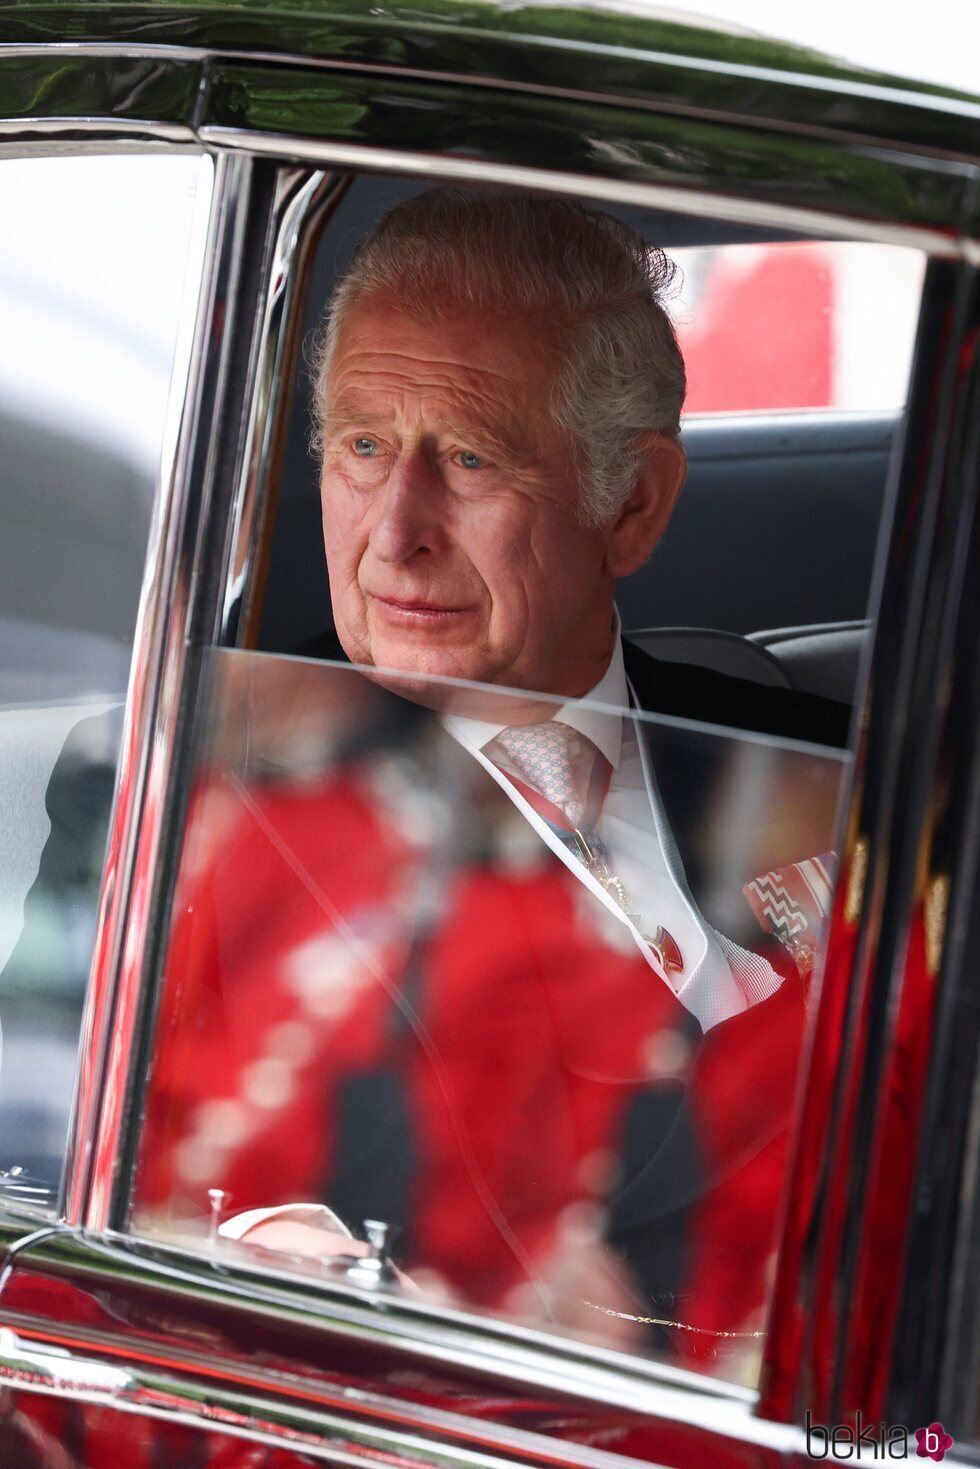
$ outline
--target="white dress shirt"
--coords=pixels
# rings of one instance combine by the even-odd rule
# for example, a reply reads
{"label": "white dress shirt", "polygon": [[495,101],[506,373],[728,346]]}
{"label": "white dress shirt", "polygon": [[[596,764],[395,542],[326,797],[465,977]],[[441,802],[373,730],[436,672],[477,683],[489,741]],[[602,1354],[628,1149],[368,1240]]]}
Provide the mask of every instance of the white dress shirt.
{"label": "white dress shirt", "polygon": [[[607,865],[626,887],[630,913],[625,912],[520,793],[485,750],[507,725],[449,715],[443,721],[448,732],[485,767],[544,841],[587,888],[628,928],[647,962],[706,1030],[773,993],[781,981],[765,960],[740,948],[711,928],[697,910],[661,802],[646,742],[633,715],[624,717],[608,708],[626,710],[631,703],[617,616],[612,657],[604,676],[582,699],[567,703],[552,716],[588,738],[612,766],[609,788],[595,829],[605,847]],[[653,934],[661,924],[676,941],[683,959],[682,971],[665,970],[643,934]]]}

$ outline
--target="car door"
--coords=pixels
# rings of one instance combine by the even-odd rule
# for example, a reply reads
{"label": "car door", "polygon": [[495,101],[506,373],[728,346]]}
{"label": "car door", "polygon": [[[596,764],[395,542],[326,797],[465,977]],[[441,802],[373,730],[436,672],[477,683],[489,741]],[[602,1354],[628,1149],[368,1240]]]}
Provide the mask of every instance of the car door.
{"label": "car door", "polygon": [[[829,117],[803,139],[771,130],[787,94],[759,79],[723,122],[697,93],[698,121],[633,106],[629,87],[601,102],[496,88],[491,98],[508,125],[489,124],[488,88],[412,75],[365,75],[188,51],[136,58],[28,50],[1,58],[11,74],[50,79],[8,127],[21,153],[77,138],[77,85],[96,71],[105,96],[86,91],[86,133],[204,151],[213,178],[191,278],[192,324],[178,368],[151,524],[117,768],[78,1064],[61,1197],[6,1204],[0,1368],[8,1384],[4,1433],[23,1463],[111,1463],[121,1444],[150,1463],[455,1462],[771,1462],[805,1452],[813,1424],[850,1426],[858,1412],[910,1428],[938,1410],[939,1398],[916,1388],[920,1342],[943,1328],[948,1280],[927,1297],[903,1273],[909,1215],[920,1250],[942,1192],[945,1239],[956,1229],[931,1149],[942,1136],[947,1188],[957,1191],[968,1122],[945,1085],[975,1064],[975,1031],[960,1025],[969,956],[961,922],[975,896],[975,585],[975,279],[955,232],[968,229],[965,166],[934,157],[929,106],[875,95],[874,146],[832,137]],[[275,656],[255,653],[310,244],[358,167],[515,183],[670,207],[736,216],[896,241],[930,252],[916,354],[872,604],[878,628],[859,711],[842,825],[841,863],[812,1027],[762,1370],[749,1384],[392,1288],[379,1259],[374,1285],[350,1263],[317,1276],[224,1247],[217,1233],[228,1203],[216,1172],[212,1227],[180,1240],[142,1222],[133,1209],[137,1154],[159,1075],[159,1041],[190,1018],[167,1003],[166,972],[206,711],[216,709],[222,668],[268,655],[265,710],[275,712]],[[59,725],[33,783],[35,809],[58,753]],[[644,83],[652,93],[681,74],[649,59]],[[911,1336],[894,1338],[898,1311]]]}

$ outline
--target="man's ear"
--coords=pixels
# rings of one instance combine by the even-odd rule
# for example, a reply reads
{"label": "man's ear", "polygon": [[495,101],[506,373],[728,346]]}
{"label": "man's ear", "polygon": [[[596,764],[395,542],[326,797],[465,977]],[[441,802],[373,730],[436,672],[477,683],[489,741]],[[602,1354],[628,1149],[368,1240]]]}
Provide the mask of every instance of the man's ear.
{"label": "man's ear", "polygon": [[665,433],[654,433],[648,436],[641,468],[631,495],[612,521],[608,531],[606,551],[606,570],[616,579],[632,574],[646,562],[665,531],[686,475],[687,467],[686,454],[677,439]]}

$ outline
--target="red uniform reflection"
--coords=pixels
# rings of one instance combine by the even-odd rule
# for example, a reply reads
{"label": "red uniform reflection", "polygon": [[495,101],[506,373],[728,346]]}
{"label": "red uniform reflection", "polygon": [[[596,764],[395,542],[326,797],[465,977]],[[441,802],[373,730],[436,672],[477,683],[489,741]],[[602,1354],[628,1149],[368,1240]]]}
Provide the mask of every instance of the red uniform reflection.
{"label": "red uniform reflection", "polygon": [[[640,1342],[648,1319],[673,1322],[667,1337],[682,1359],[721,1356],[760,1328],[803,1018],[802,990],[792,965],[775,997],[701,1037],[695,1022],[641,956],[629,934],[544,847],[496,789],[467,805],[464,819],[428,799],[404,759],[359,757],[314,778],[256,782],[217,770],[199,784],[189,815],[135,1195],[140,1226],[171,1231],[206,1217],[208,1189],[223,1188],[232,1211],[304,1200],[324,1200],[350,1223],[377,1216],[400,1226],[399,1264],[421,1285],[440,1283],[458,1301]],[[617,1226],[618,1198],[630,1201]]]}

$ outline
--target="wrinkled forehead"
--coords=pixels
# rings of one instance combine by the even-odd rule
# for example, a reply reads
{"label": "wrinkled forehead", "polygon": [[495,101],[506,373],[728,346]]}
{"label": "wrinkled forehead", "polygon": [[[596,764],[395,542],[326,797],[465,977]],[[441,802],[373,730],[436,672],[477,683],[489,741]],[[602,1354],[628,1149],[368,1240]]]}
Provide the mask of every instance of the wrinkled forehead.
{"label": "wrinkled forehead", "polygon": [[556,304],[527,304],[516,285],[509,289],[505,282],[496,282],[486,300],[475,301],[456,296],[450,287],[421,290],[419,281],[409,280],[403,290],[386,285],[365,284],[351,292],[341,284],[328,304],[328,333],[328,365],[340,345],[351,340],[366,319],[383,319],[394,328],[421,328],[436,334],[454,323],[464,323],[472,341],[478,335],[493,342],[518,342],[553,370],[562,364],[573,348],[574,324]]}
{"label": "wrinkled forehead", "polygon": [[513,311],[489,316],[469,307],[410,312],[390,297],[372,297],[352,303],[337,326],[326,382],[326,421],[333,424],[355,416],[365,408],[395,412],[425,408],[450,423],[457,419],[497,432],[517,450],[528,449],[542,418],[548,418],[554,380],[560,359],[549,325]]}
{"label": "wrinkled forehead", "polygon": [[529,308],[503,294],[486,304],[458,301],[447,293],[417,301],[410,292],[404,298],[388,290],[366,290],[339,302],[332,311],[330,328],[331,360],[362,342],[368,333],[386,338],[438,341],[453,347],[464,361],[471,361],[489,345],[495,354],[509,351],[528,356],[540,368],[552,372],[562,363],[569,344],[569,324],[543,305]]}

